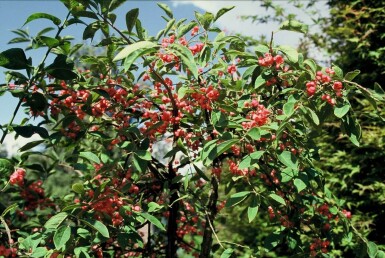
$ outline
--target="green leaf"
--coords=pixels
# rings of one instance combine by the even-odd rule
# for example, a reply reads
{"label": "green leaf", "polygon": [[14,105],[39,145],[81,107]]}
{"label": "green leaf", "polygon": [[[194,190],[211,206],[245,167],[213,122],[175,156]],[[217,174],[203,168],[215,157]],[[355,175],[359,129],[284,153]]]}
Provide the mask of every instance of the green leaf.
{"label": "green leaf", "polygon": [[62,249],[62,247],[64,251],[67,243],[70,239],[71,235],[71,228],[68,226],[61,226],[55,233],[53,239],[55,247],[58,250]]}
{"label": "green leaf", "polygon": [[289,248],[292,250],[293,250],[297,247],[298,243],[298,241],[296,239],[289,236],[288,236],[287,240]]}
{"label": "green leaf", "polygon": [[144,32],[142,25],[141,26],[141,22],[138,18],[136,21],[135,28],[139,39],[144,40],[144,39],[143,30]]}
{"label": "green leaf", "polygon": [[49,229],[57,229],[60,225],[68,216],[69,215],[65,212],[61,212],[53,216],[44,224],[44,228]]}
{"label": "green leaf", "polygon": [[193,165],[193,166],[198,175],[206,181],[210,181],[210,180],[202,170],[194,164]]}
{"label": "green leaf", "polygon": [[250,167],[252,162],[252,157],[251,159],[250,155],[246,155],[248,156],[245,156],[239,164],[238,166],[238,170],[239,168],[240,170],[245,169]]}
{"label": "green leaf", "polygon": [[123,66],[125,70],[125,71],[129,71],[132,64],[139,58],[137,57],[141,57],[154,52],[157,50],[154,48],[150,48],[148,49],[141,49],[137,50],[124,59],[124,63]]}
{"label": "green leaf", "polygon": [[289,61],[293,63],[297,63],[298,61],[298,53],[296,49],[290,46],[282,45],[283,46],[279,46],[278,50],[285,54]]}
{"label": "green leaf", "polygon": [[335,106],[334,111],[334,115],[339,118],[341,118],[347,114],[349,112],[350,106],[351,105],[347,104],[341,107],[339,107]]}
{"label": "green leaf", "polygon": [[19,149],[19,152],[23,152],[24,151],[29,150],[39,145],[45,141],[43,140],[37,140],[39,141],[35,141],[29,142],[23,146]]}
{"label": "green leaf", "polygon": [[258,88],[266,83],[266,79],[264,78],[262,74],[260,75],[256,78],[256,79],[254,83],[254,89],[258,89]]}
{"label": "green leaf", "polygon": [[189,22],[191,23],[185,24],[183,25],[178,28],[178,32],[176,37],[179,38],[183,36],[188,32],[194,27],[198,24],[194,21]]}
{"label": "green leaf", "polygon": [[44,111],[48,104],[47,101],[46,97],[41,93],[37,92],[35,92],[28,96],[27,95],[26,102],[28,106],[29,106],[32,111],[40,111],[38,112]]}
{"label": "green leaf", "polygon": [[282,241],[283,235],[282,236],[281,232],[272,232],[264,241],[264,247],[267,251],[271,251],[274,248]]}
{"label": "green leaf", "polygon": [[336,215],[338,212],[338,208],[335,206],[333,206],[329,208],[329,211],[332,213],[330,214]]}
{"label": "green leaf", "polygon": [[286,168],[282,170],[280,176],[281,174],[281,182],[284,183],[289,181],[298,174],[298,171],[296,170],[291,169],[293,168]]}
{"label": "green leaf", "polygon": [[16,37],[18,38],[14,38],[8,42],[8,44],[21,43],[26,42],[30,42],[30,39],[28,38]]}
{"label": "green leaf", "polygon": [[305,34],[308,32],[308,25],[302,23],[296,20],[295,20],[289,19],[291,20],[285,21],[280,25],[279,29],[282,30],[286,30],[298,32]]}
{"label": "green leaf", "polygon": [[356,119],[349,115],[345,115],[347,116],[342,117],[342,128],[344,132],[348,135],[350,140],[354,145],[359,146],[359,141],[361,137],[361,128],[359,124]]}
{"label": "green leaf", "polygon": [[116,9],[125,3],[124,1],[118,0],[111,0],[108,8],[109,12],[110,12]]}
{"label": "green leaf", "polygon": [[169,20],[167,24],[165,29],[164,29],[163,33],[166,37],[167,34],[173,26],[174,25],[176,20],[175,19],[174,17],[173,19]]}
{"label": "green leaf", "polygon": [[83,158],[95,163],[99,164],[100,162],[100,160],[97,155],[91,152],[80,152],[79,155],[79,157]]}
{"label": "green leaf", "polygon": [[177,141],[177,146],[180,151],[184,154],[188,156],[188,151],[186,147],[183,142],[182,138],[179,138]]}
{"label": "green leaf", "polygon": [[229,248],[228,248],[221,254],[220,258],[230,258],[232,255],[234,251],[233,249]]}
{"label": "green leaf", "polygon": [[141,213],[140,216],[141,216],[152,223],[155,226],[163,231],[167,231],[166,230],[163,224],[155,217],[147,213]]}
{"label": "green leaf", "polygon": [[235,144],[239,142],[239,139],[230,139],[232,140],[228,140],[221,143],[217,146],[217,150],[216,157],[217,157],[222,154],[228,150]]}
{"label": "green leaf", "polygon": [[126,24],[128,32],[131,33],[136,23],[136,21],[139,15],[139,10],[138,8],[134,8],[126,13]]}
{"label": "green leaf", "polygon": [[210,161],[213,161],[217,155],[217,146],[216,144],[217,140],[212,140],[204,144],[202,151],[200,153],[200,158],[204,163],[205,166],[209,165]]}
{"label": "green leaf", "polygon": [[78,203],[76,204],[72,204],[65,207],[61,210],[62,212],[75,210],[75,209],[83,207],[82,206],[82,205]]}
{"label": "green leaf", "polygon": [[30,256],[31,257],[36,258],[45,257],[46,253],[47,255],[48,249],[45,247],[39,247],[35,248]]}
{"label": "green leaf", "polygon": [[285,165],[289,168],[296,170],[298,166],[298,162],[296,157],[289,151],[283,151],[278,157],[279,160]]}
{"label": "green leaf", "polygon": [[79,17],[84,17],[92,19],[98,20],[98,16],[94,13],[90,11],[75,11],[73,12],[74,16]]}
{"label": "green leaf", "polygon": [[207,12],[204,14],[203,15],[197,12],[195,12],[195,16],[197,20],[205,30],[208,30],[212,21],[214,20],[214,15],[212,13],[208,12]]}
{"label": "green leaf", "polygon": [[306,189],[307,186],[306,185],[301,179],[297,178],[294,180],[294,184],[297,189],[298,193],[305,189]]}
{"label": "green leaf", "polygon": [[7,159],[3,158],[0,158],[0,177],[5,178],[9,176],[14,170],[14,167],[11,161]]}
{"label": "green leaf", "polygon": [[30,15],[27,19],[23,26],[34,20],[39,19],[46,19],[50,20],[56,25],[60,25],[61,21],[60,19],[52,15],[45,13],[35,13],[31,15]]}
{"label": "green leaf", "polygon": [[385,252],[380,250],[377,252],[377,254],[376,258],[385,258]]}
{"label": "green leaf", "polygon": [[182,99],[186,94],[189,88],[187,86],[183,85],[178,89],[177,94],[178,92],[178,99]]}
{"label": "green leaf", "polygon": [[257,65],[252,65],[248,67],[244,72],[242,76],[242,78],[246,79],[250,77],[253,78],[253,74],[255,73],[255,74],[259,71],[256,69],[261,69],[257,67],[259,66]]}
{"label": "green leaf", "polygon": [[306,111],[311,114],[310,115],[310,116],[313,122],[317,125],[321,124],[320,123],[318,116],[311,108],[305,107]]}
{"label": "green leaf", "polygon": [[19,82],[20,83],[28,83],[28,79],[24,74],[14,71],[7,71],[6,73],[8,77],[8,75],[12,76],[13,79],[17,79]]}
{"label": "green leaf", "polygon": [[60,43],[60,41],[55,38],[43,36],[40,36],[36,38],[36,41],[43,43],[44,45],[51,48],[54,47],[58,46]]}
{"label": "green leaf", "polygon": [[247,132],[247,136],[248,134],[253,140],[257,140],[258,141],[261,137],[260,129],[255,127],[253,128],[252,128]]}
{"label": "green leaf", "polygon": [[252,167],[254,164],[258,163],[258,161],[260,158],[264,153],[264,151],[256,151],[244,157],[242,161],[239,164],[238,169],[243,169]]}
{"label": "green leaf", "polygon": [[27,59],[23,50],[24,49],[18,48],[11,48],[0,53],[0,66],[1,66],[8,69],[17,70],[26,69],[29,67],[29,63]]}
{"label": "green leaf", "polygon": [[90,39],[92,40],[94,37],[96,32],[101,28],[99,23],[97,22],[92,23],[88,24],[86,28],[84,29],[83,34],[83,40]]}
{"label": "green leaf", "polygon": [[294,111],[295,103],[293,102],[288,102],[284,104],[283,108],[284,114],[287,116],[285,117],[289,117],[294,113],[295,109]]}
{"label": "green leaf", "polygon": [[161,3],[157,3],[158,6],[165,11],[166,15],[170,18],[173,18],[173,15],[172,11],[168,5]]}
{"label": "green leaf", "polygon": [[252,192],[248,191],[244,191],[236,193],[232,195],[231,195],[229,199],[227,199],[225,207],[231,207],[236,205],[240,203],[246,199],[250,194]]}
{"label": "green leaf", "polygon": [[142,49],[140,50],[147,49],[158,47],[159,46],[155,43],[148,41],[140,41],[135,43],[134,43],[127,46],[117,54],[113,60],[114,62],[125,58],[129,56],[137,50]]}
{"label": "green leaf", "polygon": [[174,54],[179,57],[183,64],[184,65],[189,69],[194,78],[198,78],[198,68],[191,51],[185,46],[178,44],[173,44],[169,46],[171,47],[170,48],[174,50]]}
{"label": "green leaf", "polygon": [[135,154],[141,159],[144,160],[151,161],[152,159],[151,153],[147,150],[137,150],[136,152],[135,150]]}
{"label": "green leaf", "polygon": [[91,258],[88,253],[89,251],[88,247],[87,247],[81,246],[83,247],[77,247],[74,249],[75,257],[78,258]]}
{"label": "green leaf", "polygon": [[139,172],[141,173],[145,172],[148,166],[148,161],[140,158],[137,158],[137,155],[133,155],[132,157],[132,161],[135,169]]}
{"label": "green leaf", "polygon": [[256,161],[260,159],[265,152],[266,151],[256,151],[252,153],[251,152],[250,157],[254,160],[252,161]]}
{"label": "green leaf", "polygon": [[376,82],[374,84],[373,92],[372,90],[373,97],[374,97],[379,100],[385,100],[385,93],[381,86]]}
{"label": "green leaf", "polygon": [[277,202],[285,206],[286,206],[286,203],[284,199],[280,196],[276,194],[273,193],[268,196]]}
{"label": "green leaf", "polygon": [[84,194],[85,190],[84,191],[84,187],[82,183],[74,183],[72,186],[72,190],[77,193],[80,194]]}
{"label": "green leaf", "polygon": [[378,252],[378,248],[376,244],[374,242],[370,241],[367,244],[367,252],[369,257],[371,258],[375,258]]}
{"label": "green leaf", "polygon": [[348,81],[352,81],[356,76],[360,74],[360,70],[355,70],[350,72],[349,72],[345,75],[344,80]]}
{"label": "green leaf", "polygon": [[250,206],[248,207],[248,211],[247,211],[249,223],[251,223],[255,218],[258,212],[258,211],[260,204],[260,200],[256,195],[252,195],[251,200]]}
{"label": "green leaf", "polygon": [[103,237],[108,238],[110,237],[108,229],[103,223],[97,220],[92,220],[88,219],[86,220],[80,219],[80,221],[81,221],[85,224],[101,234]]}
{"label": "green leaf", "polygon": [[227,7],[224,7],[219,10],[216,14],[214,20],[215,22],[218,19],[226,13],[233,9],[236,6],[231,6]]}
{"label": "green leaf", "polygon": [[262,54],[268,53],[270,49],[269,48],[268,46],[264,45],[257,45],[254,49],[254,51]]}
{"label": "green leaf", "polygon": [[315,77],[315,75],[317,71],[317,65],[315,61],[311,59],[307,59],[304,61],[304,65],[307,65],[311,70],[311,75],[312,73]]}
{"label": "green leaf", "polygon": [[339,80],[343,80],[343,72],[341,68],[333,64],[332,67],[333,71],[334,70],[336,78]]}
{"label": "green leaf", "polygon": [[148,212],[152,212],[157,211],[163,208],[164,207],[155,202],[151,202],[149,203],[148,204]]}
{"label": "green leaf", "polygon": [[58,79],[65,80],[71,80],[77,78],[77,75],[74,71],[73,73],[74,65],[73,61],[69,60],[67,56],[62,54],[58,54],[53,63],[46,67],[46,72],[52,76]]}
{"label": "green leaf", "polygon": [[89,230],[82,228],[78,227],[76,231],[76,234],[82,238],[85,239],[89,238],[91,236],[91,232]]}

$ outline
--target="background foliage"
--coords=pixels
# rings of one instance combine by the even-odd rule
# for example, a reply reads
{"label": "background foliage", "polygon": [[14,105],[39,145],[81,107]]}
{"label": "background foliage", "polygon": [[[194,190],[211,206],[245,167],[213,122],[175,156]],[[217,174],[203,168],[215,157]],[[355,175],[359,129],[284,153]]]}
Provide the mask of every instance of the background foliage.
{"label": "background foliage", "polygon": [[[354,106],[363,131],[360,147],[354,146],[343,136],[339,132],[337,124],[329,124],[324,127],[325,135],[317,137],[316,141],[319,148],[321,159],[317,166],[325,172],[327,186],[340,198],[346,200],[346,204],[352,212],[352,220],[356,228],[364,235],[381,246],[385,246],[383,221],[384,213],[384,200],[382,195],[385,188],[383,174],[384,170],[382,165],[384,158],[384,106],[373,107],[368,101],[360,98],[353,98]],[[384,25],[384,1],[342,1],[328,1],[330,12],[330,17],[319,17],[314,7],[315,1],[309,1],[305,3],[301,1],[291,1],[293,5],[303,10],[313,17],[314,26],[320,26],[322,33],[317,33],[311,29],[303,40],[302,47],[307,48],[314,46],[329,53],[331,58],[324,61],[328,63],[335,63],[345,70],[352,70],[357,69],[362,72],[357,77],[357,81],[366,87],[373,88],[376,82],[383,85],[376,87],[383,87],[385,62],[383,58],[385,30]],[[276,20],[280,22],[288,18],[301,19],[293,14],[287,13],[272,1],[263,1],[262,6],[274,9],[276,17],[263,16],[244,17],[258,22]],[[365,256],[365,250],[360,249],[356,244],[351,242],[346,244],[342,252],[337,253],[342,257]],[[235,234],[234,232],[227,235]]]}

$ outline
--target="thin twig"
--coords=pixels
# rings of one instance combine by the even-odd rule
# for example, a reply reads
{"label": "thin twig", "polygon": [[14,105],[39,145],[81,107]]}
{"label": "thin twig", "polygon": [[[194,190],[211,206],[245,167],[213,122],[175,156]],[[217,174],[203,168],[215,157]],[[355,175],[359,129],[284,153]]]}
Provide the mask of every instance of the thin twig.
{"label": "thin twig", "polygon": [[271,38],[269,46],[270,50],[270,54],[273,54],[272,43],[273,45],[273,40],[274,32],[271,33]]}
{"label": "thin twig", "polygon": [[208,219],[207,220],[209,223],[209,225],[219,245],[223,248],[224,248],[216,233],[214,228],[211,222],[209,215],[207,211],[205,211],[205,213]]}
{"label": "thin twig", "polygon": [[224,243],[228,244],[233,245],[247,249],[252,249],[248,246],[246,246],[231,242],[227,241],[222,241],[222,243]]}

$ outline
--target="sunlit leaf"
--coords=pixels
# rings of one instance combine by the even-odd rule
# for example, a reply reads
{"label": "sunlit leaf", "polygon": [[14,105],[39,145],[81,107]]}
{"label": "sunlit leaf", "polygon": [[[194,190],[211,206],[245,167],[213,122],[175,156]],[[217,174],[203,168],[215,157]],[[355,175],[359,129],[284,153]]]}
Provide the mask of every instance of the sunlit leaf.
{"label": "sunlit leaf", "polygon": [[60,212],[53,216],[44,224],[44,228],[49,229],[57,229],[64,221],[68,216],[69,215],[65,212]]}
{"label": "sunlit leaf", "polygon": [[276,194],[273,193],[268,196],[277,202],[281,204],[286,206],[286,203],[284,199],[280,196]]}
{"label": "sunlit leaf", "polygon": [[113,61],[117,61],[125,58],[129,56],[137,50],[142,49],[148,49],[157,47],[157,44],[153,42],[147,41],[141,41],[134,43],[127,46],[117,54],[113,60]]}
{"label": "sunlit leaf", "polygon": [[34,20],[39,19],[47,19],[51,21],[56,25],[60,25],[61,21],[60,19],[52,15],[45,13],[34,13],[28,17],[26,21],[23,25],[23,26]]}
{"label": "sunlit leaf", "polygon": [[236,205],[240,203],[246,199],[250,194],[252,192],[248,191],[243,191],[234,194],[230,196],[231,197],[227,199],[226,203],[226,207],[231,207]]}
{"label": "sunlit leaf", "polygon": [[79,157],[83,158],[92,162],[99,164],[100,162],[100,160],[97,155],[91,152],[80,152],[79,155]]}
{"label": "sunlit leaf", "polygon": [[258,212],[259,207],[260,203],[260,201],[258,197],[254,195],[251,198],[251,202],[247,212],[248,216],[249,223],[251,223],[255,218]]}

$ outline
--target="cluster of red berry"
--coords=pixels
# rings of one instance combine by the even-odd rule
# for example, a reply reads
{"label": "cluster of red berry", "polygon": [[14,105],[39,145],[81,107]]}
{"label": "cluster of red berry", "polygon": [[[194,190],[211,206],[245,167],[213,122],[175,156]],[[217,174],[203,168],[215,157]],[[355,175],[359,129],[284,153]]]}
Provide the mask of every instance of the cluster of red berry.
{"label": "cluster of red berry", "polygon": [[311,257],[315,257],[317,256],[317,252],[320,251],[323,253],[328,253],[328,248],[330,244],[330,241],[328,240],[314,239],[312,243],[309,248],[310,250],[310,255]]}
{"label": "cluster of red berry", "polygon": [[271,53],[265,53],[263,57],[259,57],[259,58],[258,62],[260,66],[266,67],[270,67],[274,65],[275,63],[275,68],[278,69],[279,69],[282,64],[284,63],[284,59],[281,55],[277,55],[273,57]]}
{"label": "cluster of red berry", "polygon": [[26,173],[25,169],[19,168],[12,174],[11,173],[10,179],[9,181],[11,185],[15,185],[16,184],[21,187],[24,185],[24,180]]}
{"label": "cluster of red berry", "polygon": [[246,119],[247,119],[251,120],[249,121],[242,122],[242,125],[245,130],[250,129],[254,127],[259,127],[268,123],[269,120],[269,116],[271,113],[265,106],[261,104],[255,99],[253,99],[250,103],[246,102],[244,105],[245,107],[249,107],[252,109],[246,114]]}
{"label": "cluster of red berry", "polygon": [[[330,68],[326,68],[324,73],[321,71],[317,71],[315,79],[306,83],[306,90],[309,97],[313,96],[319,91],[323,92],[321,99],[327,102],[333,107],[336,103],[336,98],[342,97],[342,93],[343,85],[341,81],[332,81],[332,77],[336,72]],[[333,95],[336,97],[334,99]]]}
{"label": "cluster of red berry", "polygon": [[3,257],[7,257],[5,258],[12,257],[17,257],[17,249],[15,248],[8,248],[5,246],[4,245],[0,245],[0,256]]}

